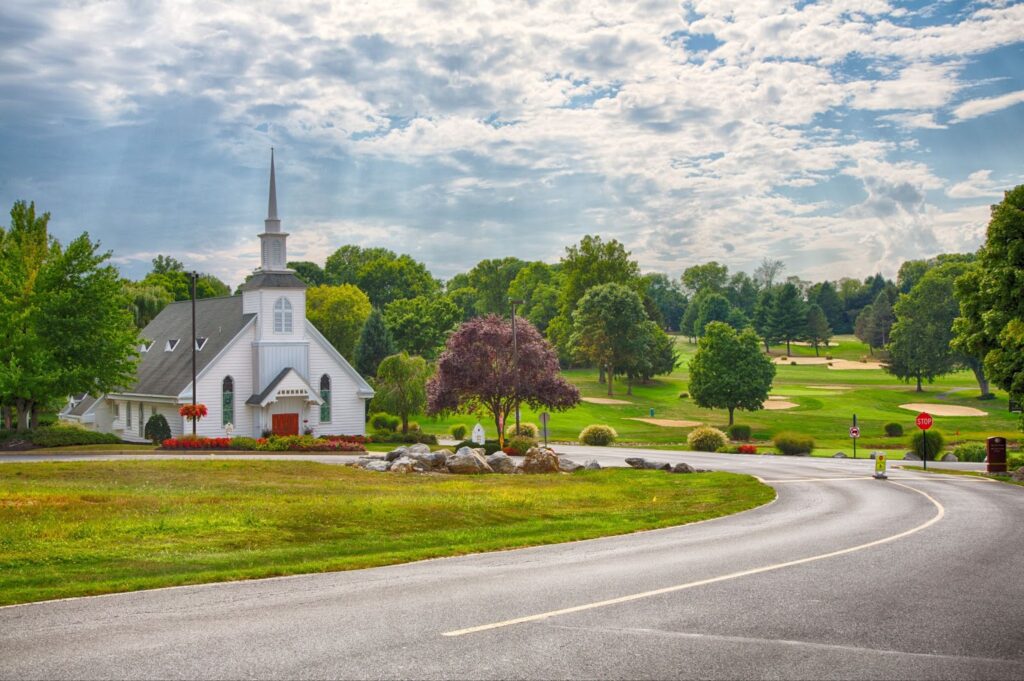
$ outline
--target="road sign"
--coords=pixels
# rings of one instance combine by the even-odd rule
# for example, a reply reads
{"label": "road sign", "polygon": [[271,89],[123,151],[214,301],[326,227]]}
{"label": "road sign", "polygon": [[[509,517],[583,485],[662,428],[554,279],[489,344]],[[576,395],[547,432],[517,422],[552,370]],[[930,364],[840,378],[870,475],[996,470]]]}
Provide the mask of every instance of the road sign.
{"label": "road sign", "polygon": [[545,446],[546,448],[548,446],[550,414],[547,412],[541,412],[539,415],[539,419],[541,423],[541,434],[544,440]]}
{"label": "road sign", "polygon": [[925,412],[921,412],[916,419],[916,423],[917,427],[923,430],[927,430],[931,428],[933,424],[933,419],[931,415]]}
{"label": "road sign", "polygon": [[547,412],[541,412],[539,415],[539,419],[542,425],[546,426],[549,422],[550,418],[550,414]]}
{"label": "road sign", "polygon": [[875,462],[875,469],[874,478],[879,479],[887,479],[886,470],[886,459],[885,455],[880,453],[881,454],[876,455]]}
{"label": "road sign", "polygon": [[860,429],[855,426],[849,429],[849,436],[854,439],[859,438],[860,436]]}

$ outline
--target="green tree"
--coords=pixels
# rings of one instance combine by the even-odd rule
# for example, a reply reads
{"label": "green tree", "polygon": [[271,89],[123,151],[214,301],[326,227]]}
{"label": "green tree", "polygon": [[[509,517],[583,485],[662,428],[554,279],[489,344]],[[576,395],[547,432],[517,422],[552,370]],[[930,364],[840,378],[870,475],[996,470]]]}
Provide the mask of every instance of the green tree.
{"label": "green tree", "polygon": [[320,266],[315,263],[308,261],[287,262],[287,267],[295,271],[296,275],[310,287],[320,286],[326,283],[326,277],[324,272]]}
{"label": "green tree", "polygon": [[164,287],[131,282],[124,282],[123,287],[124,293],[129,302],[129,310],[132,314],[137,328],[142,329],[165,307],[173,301],[173,297]]}
{"label": "green tree", "polygon": [[842,301],[833,283],[828,280],[811,286],[808,291],[807,298],[809,304],[817,304],[823,311],[830,327],[835,333],[840,333],[842,329],[847,329],[848,325]]}
{"label": "green tree", "polygon": [[399,416],[402,421],[402,433],[408,433],[409,416],[423,412],[427,402],[426,384],[430,376],[430,370],[426,361],[421,357],[409,355],[403,352],[386,358],[380,362],[374,384],[376,393],[373,399],[373,410],[381,410]]}
{"label": "green tree", "polygon": [[506,316],[510,313],[509,298],[509,288],[519,272],[527,266],[526,262],[514,257],[507,257],[500,259],[486,259],[479,262],[468,274],[469,283],[477,292],[476,311],[478,315],[495,314]]}
{"label": "green tree", "polygon": [[775,373],[775,367],[771,360],[760,351],[760,342],[755,332],[749,328],[739,332],[723,322],[712,322],[705,328],[705,334],[698,343],[697,353],[689,364],[689,391],[697,405],[706,408],[724,408],[729,410],[729,425],[734,423],[734,410],[739,409],[753,411],[761,409],[768,396]]}
{"label": "green tree", "polygon": [[652,300],[659,311],[662,320],[666,328],[676,331],[680,330],[680,324],[687,305],[687,299],[678,283],[662,273],[649,273],[642,277],[648,295]]}
{"label": "green tree", "polygon": [[801,292],[793,282],[787,282],[779,287],[775,297],[771,315],[772,336],[786,343],[788,356],[790,354],[792,341],[801,339],[805,335],[807,314]]}
{"label": "green tree", "polygon": [[676,367],[679,357],[674,340],[654,321],[649,320],[641,323],[637,340],[638,350],[631,356],[630,360],[622,369],[628,380],[627,394],[631,395],[633,384],[637,382],[647,382],[657,375],[666,375],[671,373]]}
{"label": "green tree", "polygon": [[730,323],[734,315],[734,310],[725,296],[710,289],[705,289],[696,295],[692,303],[696,308],[693,331],[697,337],[703,336],[706,325],[715,321]]}
{"label": "green tree", "polygon": [[681,277],[684,289],[693,294],[706,290],[720,293],[725,287],[728,281],[728,267],[713,261],[704,264],[691,266],[684,271]]}
{"label": "green tree", "polygon": [[981,392],[980,399],[990,399],[994,397],[990,391],[989,381],[984,368],[984,359],[988,351],[995,348],[986,335],[981,306],[985,304],[981,291],[982,273],[980,263],[972,263],[954,281],[954,291],[959,307],[958,315],[953,323],[953,336],[951,344],[961,357],[964,365],[974,373]]}
{"label": "green tree", "polygon": [[993,383],[1007,391],[1015,400],[1024,397],[1024,297],[1021,293],[1024,289],[1024,184],[1005,192],[1003,201],[993,207],[985,242],[978,254],[979,269],[969,286],[961,286],[961,320],[957,321],[958,346],[972,355],[984,351],[984,370]]}
{"label": "green tree", "polygon": [[323,269],[326,283],[333,285],[348,284],[359,285],[359,270],[370,262],[378,259],[393,260],[399,257],[392,251],[383,247],[364,248],[354,245],[343,245],[327,258]]}
{"label": "green tree", "polygon": [[397,353],[394,341],[381,313],[378,308],[373,308],[361,331],[354,358],[355,368],[364,376],[375,376],[380,362],[386,357]]}
{"label": "green tree", "polygon": [[761,289],[771,289],[779,278],[785,269],[785,265],[781,260],[764,257],[761,262],[755,270],[753,278],[757,283]]}
{"label": "green tree", "polygon": [[462,321],[467,321],[477,315],[477,306],[478,292],[472,287],[467,286],[454,289],[449,289],[445,296],[460,310]]}
{"label": "green tree", "polygon": [[183,272],[184,268],[183,264],[173,257],[159,254],[152,260],[153,267],[152,272],[156,274],[166,274],[174,272]]}
{"label": "green tree", "polygon": [[897,274],[897,286],[900,293],[908,293],[925,274],[931,267],[930,263],[926,260],[910,260],[902,263]]}
{"label": "green tree", "polygon": [[776,334],[776,330],[773,320],[777,287],[766,287],[759,292],[758,300],[755,306],[752,320],[754,328],[761,337],[764,344],[765,352],[769,354],[771,345],[777,343],[780,339]]}
{"label": "green tree", "polygon": [[442,296],[422,296],[413,298],[396,300],[385,306],[383,314],[387,327],[391,331],[397,348],[401,351],[431,359],[436,357],[450,332],[459,324],[461,317],[459,309],[449,300]]}
{"label": "green tree", "polygon": [[953,279],[934,275],[930,272],[923,276],[908,293],[900,296],[894,310],[896,320],[891,329],[891,337],[888,345],[889,357],[885,367],[886,371],[905,381],[916,379],[916,392],[922,392],[922,379],[932,383],[935,377],[951,372],[956,366],[956,358],[950,344],[952,337],[952,323],[959,310],[953,291]]}
{"label": "green tree", "polygon": [[609,395],[613,395],[613,379],[615,372],[635,363],[636,356],[644,351],[642,325],[647,319],[640,296],[633,290],[621,284],[612,283],[595,286],[584,295],[573,315],[574,325],[570,343],[575,353],[605,368]]}
{"label": "green tree", "polygon": [[871,305],[862,308],[856,319],[854,325],[854,335],[860,340],[869,346],[869,351],[873,352],[873,341],[874,337],[873,324],[873,309]]}
{"label": "green tree", "polygon": [[811,343],[815,350],[816,356],[819,356],[819,345],[823,344],[827,347],[829,341],[832,335],[832,331],[828,324],[826,316],[820,305],[813,304],[808,307],[807,317],[805,327],[807,340]]}
{"label": "green tree", "polygon": [[362,329],[371,313],[371,306],[368,296],[356,286],[349,284],[335,286],[325,285],[309,288],[306,295],[306,317],[343,356],[352,357]]}
{"label": "green tree", "polygon": [[890,296],[884,289],[878,295],[871,306],[871,332],[869,345],[876,348],[884,348],[889,342],[891,329],[895,320],[895,316]]}
{"label": "green tree", "polygon": [[340,248],[327,258],[324,269],[326,282],[333,285],[354,284],[367,294],[373,306],[382,307],[395,300],[439,294],[441,288],[440,283],[434,279],[424,265],[407,255],[398,255],[385,248],[362,248],[351,244]]}

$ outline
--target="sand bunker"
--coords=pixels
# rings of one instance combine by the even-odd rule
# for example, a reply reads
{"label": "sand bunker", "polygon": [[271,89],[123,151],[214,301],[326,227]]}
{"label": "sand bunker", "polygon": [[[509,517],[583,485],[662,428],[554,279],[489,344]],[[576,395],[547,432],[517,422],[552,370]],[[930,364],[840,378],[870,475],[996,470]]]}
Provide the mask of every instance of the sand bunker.
{"label": "sand bunker", "polygon": [[647,418],[629,418],[626,420],[631,420],[638,421],[657,426],[666,427],[672,427],[685,428],[698,426],[702,423],[693,421],[667,419]]}
{"label": "sand bunker", "polygon": [[610,398],[585,397],[581,397],[581,401],[601,405],[621,405],[632,404],[628,401]]}
{"label": "sand bunker", "polygon": [[762,403],[762,407],[767,410],[785,410],[794,408],[799,406],[798,404],[787,400],[783,397],[779,396],[771,396],[769,399]]}
{"label": "sand bunker", "polygon": [[882,365],[877,362],[862,362],[843,359],[837,359],[829,360],[824,357],[777,357],[772,360],[779,365],[790,365],[795,363],[797,365],[828,365],[829,370],[868,370],[881,369]]}
{"label": "sand bunker", "polygon": [[883,364],[876,362],[863,362],[840,359],[831,360],[831,364],[828,368],[831,370],[879,370],[883,368]]}
{"label": "sand bunker", "polygon": [[971,417],[986,416],[987,412],[973,408],[954,405],[950,405],[927,403],[909,403],[900,405],[900,408],[916,412],[926,412],[934,416],[954,416]]}
{"label": "sand bunker", "polygon": [[787,357],[782,356],[774,358],[775,364],[788,365],[794,363],[798,365],[823,365],[835,360],[829,360],[824,357]]}

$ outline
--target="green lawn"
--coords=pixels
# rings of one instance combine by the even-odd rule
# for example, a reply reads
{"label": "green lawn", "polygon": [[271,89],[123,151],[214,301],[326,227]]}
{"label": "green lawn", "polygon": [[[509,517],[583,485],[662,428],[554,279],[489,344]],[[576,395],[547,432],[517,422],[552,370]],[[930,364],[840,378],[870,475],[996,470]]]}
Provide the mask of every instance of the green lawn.
{"label": "green lawn", "polygon": [[400,476],[300,461],[225,461],[221,460],[5,464],[0,467],[0,604],[176,585],[378,566],[428,558],[576,540],[681,524],[742,511],[771,501],[775,492],[748,476],[720,473],[679,475],[624,469],[579,472],[572,475],[476,476]]}
{"label": "green lawn", "polygon": [[[829,456],[839,451],[852,454],[851,441],[846,434],[856,413],[863,437],[858,441],[858,454],[885,448],[898,458],[907,447],[917,413],[899,408],[900,404],[919,402],[967,406],[989,412],[985,417],[935,417],[935,427],[943,432],[948,442],[979,440],[999,434],[1015,442],[1022,436],[1017,428],[1019,415],[1009,414],[1006,394],[996,390],[997,400],[978,401],[979,390],[972,373],[965,371],[942,377],[921,392],[877,369],[837,370],[823,365],[797,366],[785,364],[778,366],[772,393],[799,405],[793,409],[778,411],[736,412],[736,422],[750,425],[759,444],[768,445],[773,433],[790,430],[813,436],[818,444],[815,454]],[[619,442],[663,446],[683,445],[689,429],[651,425],[630,419],[649,416],[649,409],[655,409],[655,418],[701,422],[725,428],[728,418],[727,411],[697,408],[691,398],[679,399],[688,386],[687,366],[697,347],[681,337],[676,340],[682,358],[674,374],[634,388],[631,395],[627,395],[625,382],[615,383],[613,398],[628,401],[623,405],[603,405],[584,403],[568,412],[551,414],[552,440],[573,442],[586,424],[603,423],[613,426],[619,433]],[[607,397],[607,386],[598,383],[596,370],[584,369],[564,372],[586,397]],[[873,361],[865,345],[851,336],[837,337],[838,346],[820,350],[837,358],[858,361],[864,356]],[[452,423],[475,424],[475,417],[456,415],[442,420],[419,419],[426,430],[444,433]],[[898,438],[887,438],[882,427],[889,422],[902,423],[906,436]],[[814,349],[793,345],[792,356],[814,356]],[[523,420],[537,422],[537,415],[528,409],[523,411]],[[776,355],[785,354],[785,346],[775,346],[771,352]],[[480,420],[490,433],[494,427],[488,420]]]}

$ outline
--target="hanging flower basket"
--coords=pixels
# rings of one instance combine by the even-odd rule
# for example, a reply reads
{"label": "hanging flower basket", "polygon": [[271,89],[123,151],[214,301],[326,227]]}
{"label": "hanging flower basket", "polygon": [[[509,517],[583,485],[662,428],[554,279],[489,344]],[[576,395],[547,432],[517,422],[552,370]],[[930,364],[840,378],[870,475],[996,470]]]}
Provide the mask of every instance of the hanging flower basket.
{"label": "hanging flower basket", "polygon": [[189,420],[194,421],[207,416],[208,412],[206,405],[202,404],[191,405],[190,403],[179,407],[179,414]]}

